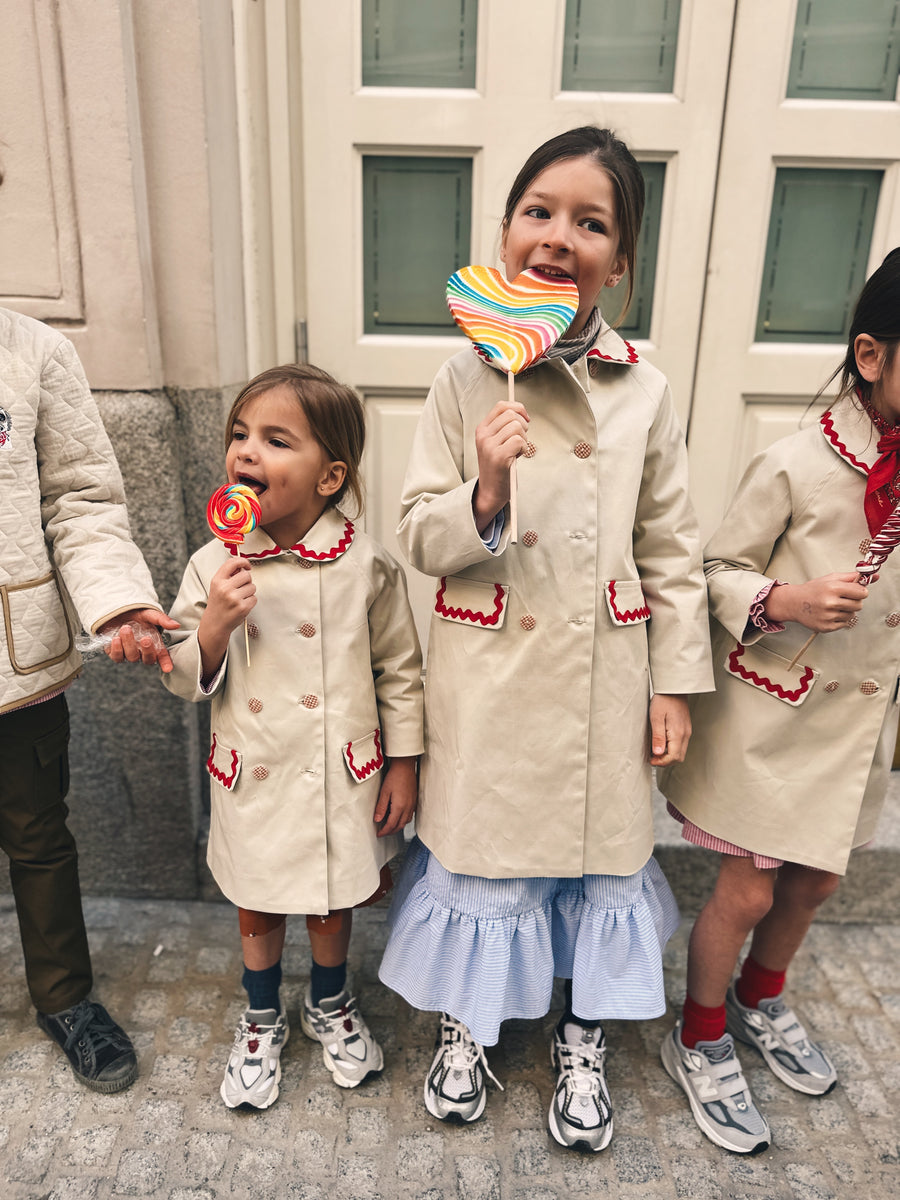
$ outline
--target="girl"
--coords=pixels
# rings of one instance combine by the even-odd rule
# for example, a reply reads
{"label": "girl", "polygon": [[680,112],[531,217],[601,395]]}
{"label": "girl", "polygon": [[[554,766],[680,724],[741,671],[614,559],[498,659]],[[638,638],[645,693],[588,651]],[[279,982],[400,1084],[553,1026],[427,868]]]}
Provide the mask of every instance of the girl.
{"label": "girl", "polygon": [[[405,483],[400,538],[413,565],[438,578],[431,632],[426,697],[428,728],[420,824],[380,976],[415,1007],[441,1012],[437,1051],[425,1084],[425,1105],[435,1117],[476,1120],[485,1106],[486,1044],[496,1044],[501,1020],[547,1013],[554,974],[572,981],[551,1051],[560,1075],[549,1116],[552,1133],[561,1144],[603,1150],[613,1133],[600,1019],[653,1017],[664,1011],[660,949],[678,922],[675,901],[651,855],[650,765],[682,757],[690,733],[683,693],[711,686],[705,596],[694,518],[687,498],[684,444],[665,379],[602,321],[595,304],[600,290],[631,274],[643,206],[643,180],[635,158],[609,131],[586,126],[555,137],[530,156],[512,187],[503,220],[501,257],[510,281],[527,268],[575,280],[580,302],[566,339],[517,381],[515,404],[506,402],[506,377],[467,347],[438,374],[420,422]],[[509,543],[509,468],[518,461],[520,542]]]}
{"label": "girl", "polygon": [[[872,597],[853,568],[900,496],[900,358],[900,247],[892,252],[863,288],[852,322],[836,403],[817,423],[773,445],[750,464],[723,524],[706,547],[718,692],[697,702],[692,714],[698,731],[685,763],[662,774],[660,783],[687,839],[723,852],[717,885],[691,932],[684,1016],[662,1046],[662,1064],[686,1092],[698,1125],[716,1144],[749,1153],[770,1143],[769,1127],[753,1102],[734,1051],[732,1036],[758,1049],[777,1077],[802,1093],[825,1094],[835,1084],[835,1069],[782,998],[786,972],[821,902],[835,891],[851,850],[871,839],[885,795],[897,727],[896,697],[900,672],[900,559],[888,559]],[[741,947],[751,932],[750,950],[737,981],[729,986]],[[790,665],[811,630],[821,635]]]}
{"label": "girl", "polygon": [[[289,1026],[279,998],[286,913],[306,913],[312,953],[311,978],[300,1017],[304,1034],[322,1042],[324,1062],[338,1086],[354,1087],[384,1062],[345,982],[352,907],[377,898],[391,885],[387,862],[398,849],[398,834],[413,815],[416,801],[416,757],[422,750],[421,658],[400,567],[336,506],[345,499],[361,510],[364,415],[358,396],[315,367],[290,365],[265,371],[241,390],[229,414],[226,431],[228,481],[250,486],[259,498],[261,523],[243,542],[242,554],[214,539],[191,558],[174,609],[183,625],[166,686],[188,700],[212,699],[212,743],[206,765],[213,783],[208,861],[222,892],[238,906],[248,1006],[239,1023],[220,1092],[226,1105],[268,1108],[278,1097],[280,1054]],[[250,666],[245,658],[241,625],[250,616]]]}

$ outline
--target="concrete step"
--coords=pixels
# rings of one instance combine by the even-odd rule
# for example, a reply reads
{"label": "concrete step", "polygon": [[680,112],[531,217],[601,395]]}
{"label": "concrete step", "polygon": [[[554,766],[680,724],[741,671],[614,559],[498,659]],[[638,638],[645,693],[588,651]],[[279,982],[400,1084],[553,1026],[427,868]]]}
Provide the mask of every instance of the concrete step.
{"label": "concrete step", "polygon": [[[851,857],[846,876],[836,894],[821,909],[821,919],[834,922],[882,922],[896,920],[900,909],[900,769],[891,773],[886,801],[875,837],[869,845],[856,851]],[[695,916],[712,891],[718,870],[719,854],[692,845],[681,838],[681,826],[667,814],[664,797],[654,788],[654,818],[657,841],[654,852],[672,887],[684,915],[690,917]]]}

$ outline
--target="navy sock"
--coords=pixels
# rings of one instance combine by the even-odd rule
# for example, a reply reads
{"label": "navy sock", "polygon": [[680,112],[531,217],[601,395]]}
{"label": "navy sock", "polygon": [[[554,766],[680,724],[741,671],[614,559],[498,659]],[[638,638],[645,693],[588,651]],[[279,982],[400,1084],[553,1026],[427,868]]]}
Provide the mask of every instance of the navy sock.
{"label": "navy sock", "polygon": [[334,967],[323,966],[313,961],[310,976],[311,1004],[318,1008],[322,999],[336,996],[344,989],[346,981],[347,967],[346,961]]}
{"label": "navy sock", "polygon": [[245,966],[241,983],[247,992],[250,1010],[258,1011],[274,1009],[276,1013],[280,1013],[279,989],[282,979],[281,961],[267,968],[260,970],[252,970]]}
{"label": "navy sock", "polygon": [[572,1009],[572,983],[571,979],[566,979],[564,984],[565,992],[565,1008],[559,1023],[559,1027],[561,1030],[566,1023],[573,1022],[587,1029],[592,1029],[600,1027],[603,1023],[599,1020],[588,1020],[575,1015]]}

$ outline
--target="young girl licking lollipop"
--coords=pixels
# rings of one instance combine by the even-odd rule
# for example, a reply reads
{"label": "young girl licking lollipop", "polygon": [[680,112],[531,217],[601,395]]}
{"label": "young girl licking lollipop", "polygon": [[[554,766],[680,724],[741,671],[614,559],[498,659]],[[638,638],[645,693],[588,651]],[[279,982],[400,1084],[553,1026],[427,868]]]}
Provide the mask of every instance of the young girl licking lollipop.
{"label": "young girl licking lollipop", "polygon": [[[664,1012],[660,950],[678,922],[674,899],[652,856],[650,767],[682,757],[690,732],[684,693],[711,687],[705,593],[694,517],[687,497],[685,449],[666,380],[600,318],[596,297],[631,271],[643,208],[643,179],[633,155],[609,131],[587,126],[555,137],[532,153],[512,187],[502,224],[502,260],[510,282],[527,268],[577,284],[578,311],[564,339],[516,382],[516,402],[508,402],[506,376],[467,347],[442,367],[425,405],[405,480],[400,539],[412,564],[437,579],[426,683],[427,741],[417,830],[380,976],[417,1008],[441,1013],[436,1052],[423,1089],[427,1110],[438,1118],[474,1121],[485,1109],[486,1045],[496,1044],[503,1019],[542,1017],[549,1009],[554,975],[567,979],[567,1002],[552,1043],[558,1078],[549,1118],[552,1135],[563,1145],[602,1151],[612,1135],[611,1105],[604,1074],[603,1018],[649,1018]],[[509,537],[510,465],[518,459],[519,541]]]}
{"label": "young girl licking lollipop", "polygon": [[[661,773],[660,783],[689,840],[722,852],[717,883],[691,934],[683,1016],[662,1047],[663,1066],[685,1091],[699,1127],[714,1143],[747,1154],[769,1145],[770,1132],[747,1087],[732,1039],[754,1046],[778,1078],[800,1092],[820,1096],[835,1086],[835,1069],[783,998],[786,973],[821,903],[836,890],[852,849],[870,840],[885,796],[897,730],[900,657],[900,558],[887,558],[870,595],[864,577],[855,568],[900,497],[900,247],[870,277],[858,300],[840,373],[839,397],[817,422],[774,444],[751,462],[723,522],[706,548],[717,692],[692,706],[695,735],[685,762]],[[738,979],[731,978],[747,935],[753,936]],[[808,630],[819,634],[808,646]]]}
{"label": "young girl licking lollipop", "polygon": [[[324,1063],[341,1087],[353,1087],[383,1066],[382,1052],[364,1022],[345,978],[353,908],[382,895],[391,884],[387,865],[417,804],[416,757],[422,750],[421,658],[401,568],[337,506],[363,507],[360,463],[365,436],[364,413],[355,393],[315,367],[291,365],[267,370],[249,383],[236,398],[225,427],[227,480],[250,487],[259,499],[260,521],[238,550],[215,539],[191,557],[173,610],[182,622],[166,686],[187,700],[212,699],[212,741],[206,765],[213,783],[208,862],[221,890],[238,908],[248,1006],[239,1023],[220,1091],[226,1105],[266,1108],[276,1101],[288,1024],[279,996],[286,913],[305,913],[312,953],[310,983],[300,1015],[303,1032],[322,1043]],[[253,653],[245,655],[242,626],[247,617]]]}

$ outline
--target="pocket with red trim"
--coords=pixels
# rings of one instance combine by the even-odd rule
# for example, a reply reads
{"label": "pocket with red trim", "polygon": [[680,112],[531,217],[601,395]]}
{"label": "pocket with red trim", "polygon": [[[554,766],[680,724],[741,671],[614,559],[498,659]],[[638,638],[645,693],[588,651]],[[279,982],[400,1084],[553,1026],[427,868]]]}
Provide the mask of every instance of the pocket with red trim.
{"label": "pocket with red trim", "polygon": [[644,597],[640,581],[636,580],[609,580],[604,585],[604,592],[609,612],[614,624],[621,626],[633,625],[648,622],[651,614]]}
{"label": "pocket with red trim", "polygon": [[440,579],[436,595],[434,611],[442,619],[461,624],[494,631],[502,627],[506,614],[509,586],[497,583],[489,583],[452,576],[445,576]]}
{"label": "pocket with red trim", "polygon": [[206,767],[210,777],[228,791],[233,790],[240,774],[242,763],[242,755],[240,751],[223,745],[218,739],[217,735],[213,733],[209,755],[206,762]]}
{"label": "pocket with red trim", "polygon": [[384,764],[380,730],[376,728],[373,732],[349,742],[342,747],[343,756],[352,779],[358,783],[364,782],[380,771]]}
{"label": "pocket with red trim", "polygon": [[729,675],[791,706],[798,706],[805,702],[821,672],[808,665],[798,661],[791,669],[789,660],[758,644],[750,646],[737,642],[726,657],[724,668]]}

